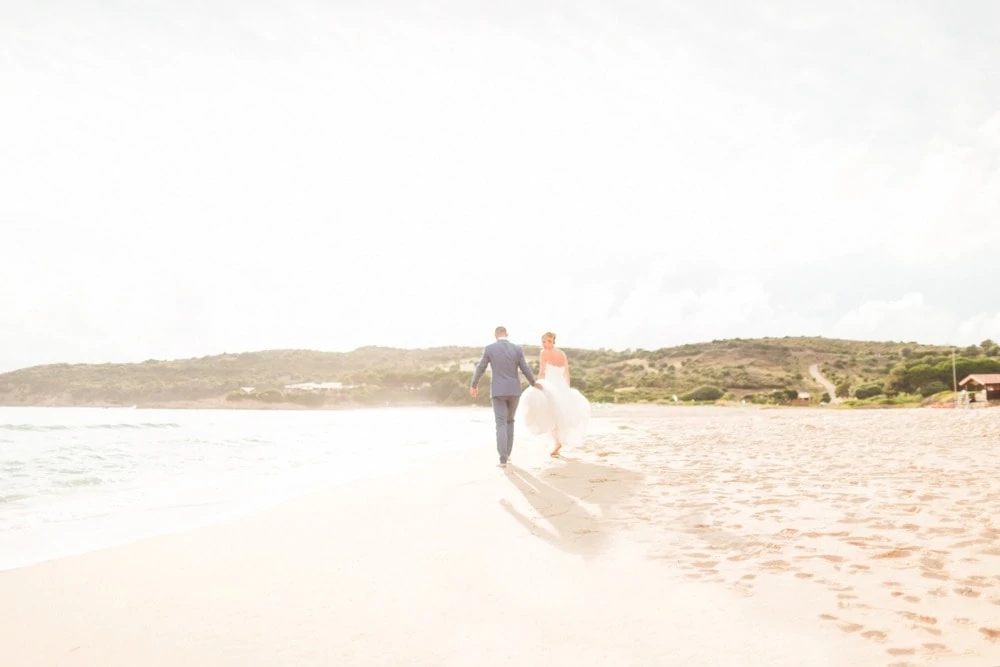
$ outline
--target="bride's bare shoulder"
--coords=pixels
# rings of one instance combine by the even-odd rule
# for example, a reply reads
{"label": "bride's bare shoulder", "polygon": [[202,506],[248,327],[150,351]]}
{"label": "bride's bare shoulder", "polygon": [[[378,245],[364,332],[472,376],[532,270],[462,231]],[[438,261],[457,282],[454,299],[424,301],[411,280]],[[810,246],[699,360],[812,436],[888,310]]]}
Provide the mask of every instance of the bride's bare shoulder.
{"label": "bride's bare shoulder", "polygon": [[561,349],[553,347],[551,351],[552,357],[562,365],[565,365],[567,362],[567,358],[565,354]]}

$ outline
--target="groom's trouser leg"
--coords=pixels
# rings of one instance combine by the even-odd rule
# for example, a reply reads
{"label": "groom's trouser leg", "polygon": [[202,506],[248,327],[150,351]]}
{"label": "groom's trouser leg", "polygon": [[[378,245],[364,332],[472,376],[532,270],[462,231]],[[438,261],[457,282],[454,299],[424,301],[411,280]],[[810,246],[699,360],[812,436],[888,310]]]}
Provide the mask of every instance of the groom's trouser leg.
{"label": "groom's trouser leg", "polygon": [[506,463],[510,453],[513,435],[513,419],[519,396],[497,396],[492,398],[496,428],[497,450],[501,463]]}
{"label": "groom's trouser leg", "polygon": [[514,420],[520,397],[518,396],[508,397],[507,430],[507,457],[511,457],[514,438]]}

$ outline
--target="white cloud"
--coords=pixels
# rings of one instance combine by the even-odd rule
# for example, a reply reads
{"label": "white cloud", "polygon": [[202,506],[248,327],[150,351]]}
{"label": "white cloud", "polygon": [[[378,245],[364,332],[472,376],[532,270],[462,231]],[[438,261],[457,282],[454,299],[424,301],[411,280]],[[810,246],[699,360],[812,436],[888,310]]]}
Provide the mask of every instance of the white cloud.
{"label": "white cloud", "polygon": [[595,299],[589,313],[578,318],[574,345],[584,347],[642,347],[647,349],[719,338],[794,335],[812,334],[820,322],[815,318],[788,311],[773,302],[761,285],[750,278],[724,278],[704,290],[684,289],[669,281],[667,272],[661,268],[654,268],[641,279],[619,308],[609,308],[611,300],[608,290]]}
{"label": "white cloud", "polygon": [[[907,293],[895,301],[877,300],[869,301],[841,317],[832,328],[835,335],[843,338],[869,340],[889,340],[961,345],[977,344],[988,338],[995,339],[1000,331],[1000,311],[989,313],[980,313],[964,319],[943,306],[926,303],[921,293]],[[916,330],[924,334],[920,340],[912,335]]]}
{"label": "white cloud", "polygon": [[1000,311],[993,313],[982,313],[975,315],[960,322],[957,328],[958,332],[957,342],[961,344],[977,344],[988,339],[996,342],[1000,337]]}

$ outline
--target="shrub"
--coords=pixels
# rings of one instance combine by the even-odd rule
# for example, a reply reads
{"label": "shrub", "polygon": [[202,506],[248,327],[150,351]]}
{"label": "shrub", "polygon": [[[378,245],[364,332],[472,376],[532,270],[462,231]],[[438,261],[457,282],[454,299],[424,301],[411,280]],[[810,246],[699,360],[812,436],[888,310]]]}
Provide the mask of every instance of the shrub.
{"label": "shrub", "polygon": [[686,401],[715,401],[720,399],[726,394],[723,390],[717,387],[706,385],[697,388],[680,396],[680,399]]}
{"label": "shrub", "polygon": [[948,387],[942,382],[938,381],[933,381],[921,387],[920,394],[925,398],[941,392],[947,391]]}
{"label": "shrub", "polygon": [[863,400],[864,399],[870,398],[884,394],[882,386],[875,384],[868,384],[858,387],[855,391],[855,398]]}
{"label": "shrub", "polygon": [[267,390],[257,395],[258,400],[270,403],[276,403],[281,402],[285,399],[283,395],[280,391],[274,390]]}

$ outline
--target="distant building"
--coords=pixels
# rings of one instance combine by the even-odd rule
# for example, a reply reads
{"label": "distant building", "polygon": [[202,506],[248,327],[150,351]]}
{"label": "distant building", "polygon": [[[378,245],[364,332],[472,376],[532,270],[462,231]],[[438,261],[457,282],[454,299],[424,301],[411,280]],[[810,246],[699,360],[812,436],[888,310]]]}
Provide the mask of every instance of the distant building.
{"label": "distant building", "polygon": [[958,383],[961,388],[968,391],[983,394],[986,401],[1000,401],[1000,374],[970,374]]}
{"label": "distant building", "polygon": [[287,390],[314,391],[337,391],[350,388],[350,386],[346,386],[339,382],[308,382],[304,383],[292,384],[284,387]]}

